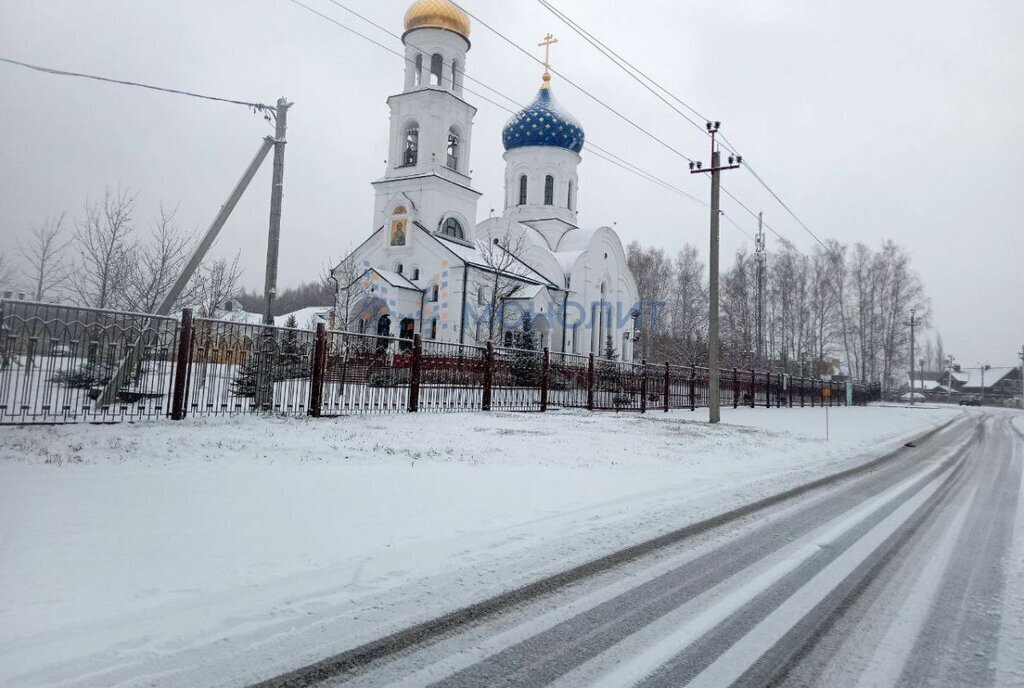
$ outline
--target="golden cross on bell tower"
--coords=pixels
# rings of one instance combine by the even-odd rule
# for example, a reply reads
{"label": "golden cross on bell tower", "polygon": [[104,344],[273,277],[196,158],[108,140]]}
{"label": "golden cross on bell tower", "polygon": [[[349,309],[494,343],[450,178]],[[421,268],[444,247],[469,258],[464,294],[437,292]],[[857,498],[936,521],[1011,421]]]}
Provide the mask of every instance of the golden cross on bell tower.
{"label": "golden cross on bell tower", "polygon": [[544,71],[542,88],[549,88],[551,79],[550,70],[550,49],[552,45],[558,42],[558,39],[554,37],[552,33],[548,33],[538,47],[545,47]]}

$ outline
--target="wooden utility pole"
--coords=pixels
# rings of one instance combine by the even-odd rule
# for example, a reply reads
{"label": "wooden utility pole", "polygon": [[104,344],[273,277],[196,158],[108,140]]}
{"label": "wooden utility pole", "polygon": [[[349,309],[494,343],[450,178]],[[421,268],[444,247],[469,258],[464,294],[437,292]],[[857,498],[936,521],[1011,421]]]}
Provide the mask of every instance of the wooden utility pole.
{"label": "wooden utility pole", "polygon": [[915,338],[916,316],[916,310],[912,310],[910,322],[909,321],[910,329],[910,403],[912,407],[915,402],[914,393],[915,395]]}
{"label": "wooden utility pole", "polygon": [[287,113],[292,104],[284,98],[279,98],[276,105],[272,187],[265,283],[265,301],[264,324],[274,325],[273,306],[276,294],[283,192],[284,157],[287,127]]}
{"label": "wooden utility pole", "polygon": [[709,365],[709,422],[713,424],[720,422],[720,413],[719,324],[719,258],[720,236],[720,172],[725,170],[738,168],[743,159],[739,156],[729,155],[728,165],[722,166],[720,162],[720,153],[717,149],[716,136],[721,123],[708,121],[706,127],[711,137],[711,167],[704,170],[702,163],[696,161],[690,162],[690,173],[711,173],[710,249],[709,254],[709,331],[708,335]]}
{"label": "wooden utility pole", "polygon": [[1024,408],[1024,345],[1022,345],[1019,355],[1021,362],[1021,400],[1022,408]]}

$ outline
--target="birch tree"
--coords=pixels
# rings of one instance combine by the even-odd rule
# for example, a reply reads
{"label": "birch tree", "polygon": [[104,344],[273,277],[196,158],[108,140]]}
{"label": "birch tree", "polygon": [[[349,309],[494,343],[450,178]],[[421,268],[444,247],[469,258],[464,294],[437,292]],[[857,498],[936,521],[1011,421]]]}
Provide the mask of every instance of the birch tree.
{"label": "birch tree", "polygon": [[66,237],[64,229],[66,215],[62,214],[53,219],[47,219],[43,223],[33,227],[26,242],[18,246],[23,265],[23,274],[33,299],[40,302],[47,299],[59,297],[71,276],[71,268],[67,261],[66,250],[72,241],[71,237]]}

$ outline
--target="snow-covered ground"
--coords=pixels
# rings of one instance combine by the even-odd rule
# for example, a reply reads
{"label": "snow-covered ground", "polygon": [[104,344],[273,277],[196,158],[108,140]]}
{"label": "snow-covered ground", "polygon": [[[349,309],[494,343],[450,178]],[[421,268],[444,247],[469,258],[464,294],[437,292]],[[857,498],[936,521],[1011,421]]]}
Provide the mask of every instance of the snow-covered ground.
{"label": "snow-covered ground", "polygon": [[4,428],[0,434],[0,685],[241,685],[321,658],[401,627],[883,453],[961,412],[954,408],[873,407],[831,409],[831,439],[826,443],[824,409],[725,409],[722,427],[706,426],[703,411],[645,414],[411,414],[318,420],[229,418],[129,425]]}

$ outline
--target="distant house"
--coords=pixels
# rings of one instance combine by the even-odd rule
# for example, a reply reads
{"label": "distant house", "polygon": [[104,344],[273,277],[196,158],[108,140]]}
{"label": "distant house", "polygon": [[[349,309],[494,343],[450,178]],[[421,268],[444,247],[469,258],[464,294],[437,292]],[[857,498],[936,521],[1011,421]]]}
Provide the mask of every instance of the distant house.
{"label": "distant house", "polygon": [[[982,372],[981,368],[971,368],[963,369],[956,367],[946,371],[915,371],[913,388],[915,392],[923,393],[929,400],[944,401],[948,399],[957,400],[965,396],[985,397],[994,401],[1004,400],[1008,401],[1021,394],[1021,367],[991,367]],[[909,389],[910,383],[909,377],[904,385],[904,389]]]}
{"label": "distant house", "polygon": [[989,398],[1002,398],[1009,399],[1021,394],[1021,367],[991,367],[985,370],[978,368],[965,369],[969,379],[960,387],[964,393]]}

